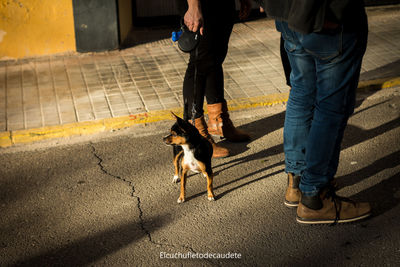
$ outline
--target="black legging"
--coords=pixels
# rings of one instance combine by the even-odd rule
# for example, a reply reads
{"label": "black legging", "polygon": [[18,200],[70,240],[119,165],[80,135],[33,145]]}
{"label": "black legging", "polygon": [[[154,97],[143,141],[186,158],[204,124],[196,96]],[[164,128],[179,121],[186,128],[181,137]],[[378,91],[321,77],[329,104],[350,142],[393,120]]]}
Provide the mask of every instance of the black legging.
{"label": "black legging", "polygon": [[197,50],[197,56],[195,51],[190,52],[190,57],[183,84],[183,97],[185,105],[184,112],[184,119],[192,119],[192,107],[194,95],[194,82],[195,66],[197,67],[196,88],[196,107],[195,118],[200,118],[203,114],[204,95],[208,104],[220,103],[224,101],[224,78],[222,65],[225,59],[228,49],[228,43],[233,27],[235,12],[235,0],[202,0],[201,4],[204,22],[204,33],[200,40]]}
{"label": "black legging", "polygon": [[[198,118],[203,115],[204,95],[208,104],[220,103],[224,101],[224,78],[222,65],[225,59],[228,49],[228,45],[233,26],[235,15],[235,1],[231,0],[201,0],[204,23],[204,33],[200,40],[197,50],[197,56],[195,51],[190,52],[190,57],[183,84],[184,114],[185,119],[192,119],[192,109],[194,94],[194,82],[195,64],[197,65],[196,100],[196,110],[194,118]],[[286,83],[290,86],[290,77],[291,67],[284,46],[284,41],[281,36],[280,52],[282,64],[285,72]]]}

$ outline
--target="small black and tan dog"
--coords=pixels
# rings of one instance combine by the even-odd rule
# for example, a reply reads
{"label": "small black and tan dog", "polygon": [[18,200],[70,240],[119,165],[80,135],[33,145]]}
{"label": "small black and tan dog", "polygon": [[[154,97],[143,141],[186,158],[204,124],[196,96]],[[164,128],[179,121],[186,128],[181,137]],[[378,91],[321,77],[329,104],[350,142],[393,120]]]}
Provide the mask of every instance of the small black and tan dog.
{"label": "small black and tan dog", "polygon": [[[185,201],[185,191],[187,175],[189,170],[197,173],[201,172],[207,179],[207,186],[208,200],[214,200],[213,185],[213,174],[211,165],[211,161],[213,150],[211,143],[201,135],[193,125],[172,113],[176,119],[176,123],[170,128],[170,134],[164,137],[163,140],[166,144],[174,146],[174,161],[175,173],[173,178],[173,182],[176,183],[180,180],[181,185],[180,190],[180,195],[178,199],[178,203],[181,203]],[[181,173],[181,177],[179,177],[179,173]]]}

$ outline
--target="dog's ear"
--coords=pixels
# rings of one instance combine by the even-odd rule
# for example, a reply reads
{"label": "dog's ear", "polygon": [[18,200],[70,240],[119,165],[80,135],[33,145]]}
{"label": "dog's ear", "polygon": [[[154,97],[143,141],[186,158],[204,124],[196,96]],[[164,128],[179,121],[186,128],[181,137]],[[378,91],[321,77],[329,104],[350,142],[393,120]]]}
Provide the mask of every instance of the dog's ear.
{"label": "dog's ear", "polygon": [[171,113],[176,119],[178,123],[178,124],[183,125],[184,121],[183,119],[182,119],[174,113],[172,111]]}
{"label": "dog's ear", "polygon": [[177,119],[179,118],[176,114],[171,111],[172,116]]}
{"label": "dog's ear", "polygon": [[179,127],[184,133],[188,132],[187,123],[188,122],[186,122],[181,118],[172,112],[171,112],[174,117],[176,118],[177,122],[177,123]]}

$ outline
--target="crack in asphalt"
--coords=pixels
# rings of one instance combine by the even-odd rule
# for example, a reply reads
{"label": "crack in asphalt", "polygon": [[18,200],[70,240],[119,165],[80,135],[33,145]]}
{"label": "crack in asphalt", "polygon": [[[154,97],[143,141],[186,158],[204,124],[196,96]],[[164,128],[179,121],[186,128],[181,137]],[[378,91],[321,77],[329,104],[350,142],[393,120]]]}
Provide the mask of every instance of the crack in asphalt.
{"label": "crack in asphalt", "polygon": [[[134,184],[130,181],[120,176],[111,173],[107,171],[103,164],[103,159],[97,154],[95,146],[92,143],[91,146],[93,154],[98,161],[97,165],[98,165],[103,173],[114,178],[122,181],[126,183],[132,188],[131,195],[133,197],[137,200],[137,206],[139,213],[139,224],[141,229],[145,234],[146,235],[149,242],[157,246],[165,246],[174,248],[178,248],[178,247],[172,244],[158,242],[153,240],[152,236],[149,230],[146,228],[144,219],[143,218],[143,210],[141,206],[141,200],[139,196],[135,194],[136,192]],[[190,250],[191,252],[195,254],[197,253],[192,247],[184,245],[179,246],[183,248]],[[220,265],[208,259],[203,259],[205,260],[213,265],[220,266]]]}
{"label": "crack in asphalt", "polygon": [[154,243],[151,236],[150,231],[146,229],[145,224],[144,226],[143,211],[141,205],[141,200],[139,196],[135,195],[136,190],[132,182],[127,180],[124,178],[120,176],[111,173],[107,171],[105,167],[103,165],[103,160],[97,153],[95,148],[93,144],[91,144],[93,154],[98,160],[99,161],[97,165],[98,165],[103,173],[107,175],[122,181],[126,183],[132,188],[131,195],[132,197],[136,198],[137,202],[137,206],[139,213],[139,219],[141,230],[145,233],[148,238],[150,242]]}

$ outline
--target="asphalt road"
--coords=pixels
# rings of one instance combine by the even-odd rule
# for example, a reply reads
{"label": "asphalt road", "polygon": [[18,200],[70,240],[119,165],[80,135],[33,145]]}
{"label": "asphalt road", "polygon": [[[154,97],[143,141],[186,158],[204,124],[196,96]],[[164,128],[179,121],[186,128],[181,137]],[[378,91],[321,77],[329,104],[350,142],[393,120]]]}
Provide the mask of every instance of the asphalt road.
{"label": "asphalt road", "polygon": [[[196,174],[189,177],[187,187],[187,202],[178,205],[179,186],[171,184],[173,173],[171,148],[162,143],[162,136],[166,134],[173,121],[157,123],[90,137],[75,137],[68,140],[55,140],[0,150],[0,228],[0,266],[20,265],[33,266],[79,266],[83,265],[138,266],[263,266],[267,265],[292,266],[398,266],[400,262],[400,88],[360,94],[357,108],[346,131],[337,181],[341,188],[338,194],[372,202],[373,217],[362,222],[333,226],[302,226],[295,222],[295,210],[286,208],[283,204],[286,176],[284,170],[282,147],[282,129],[285,107],[280,105],[230,113],[236,125],[252,133],[253,139],[250,143],[236,144],[224,143],[234,151],[234,156],[214,161],[216,202],[207,201],[205,178]],[[188,257],[192,259],[170,259],[170,257]],[[230,259],[210,259],[210,257],[230,257]]]}

